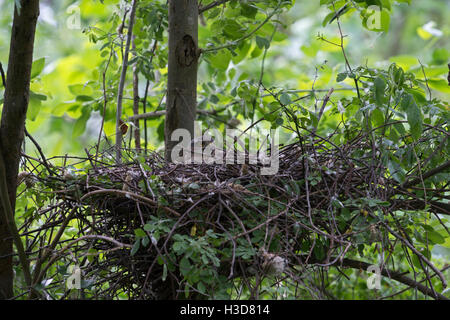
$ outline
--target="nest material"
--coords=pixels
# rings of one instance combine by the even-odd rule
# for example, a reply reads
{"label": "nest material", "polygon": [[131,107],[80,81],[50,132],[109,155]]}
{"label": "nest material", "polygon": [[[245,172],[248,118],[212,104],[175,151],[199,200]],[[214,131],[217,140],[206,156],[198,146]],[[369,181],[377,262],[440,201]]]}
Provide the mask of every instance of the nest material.
{"label": "nest material", "polygon": [[[187,235],[194,239],[204,236],[210,230],[224,235],[223,241],[217,245],[218,252],[232,252],[228,255],[218,256],[221,264],[215,265],[208,262],[217,275],[232,279],[260,278],[283,274],[293,282],[306,283],[302,273],[311,265],[328,266],[342,264],[347,254],[353,251],[362,243],[388,241],[386,227],[375,217],[398,209],[412,207],[413,200],[393,203],[391,198],[399,191],[399,184],[388,177],[387,170],[374,160],[371,148],[362,138],[342,147],[334,147],[327,144],[313,145],[291,144],[280,150],[279,173],[272,176],[260,176],[261,165],[198,164],[186,165],[165,163],[157,153],[148,156],[145,163],[134,162],[118,166],[101,166],[90,157],[92,168],[85,175],[65,173],[40,179],[41,183],[52,190],[59,209],[66,213],[63,219],[57,220],[48,213],[46,225],[47,231],[71,219],[78,220],[78,232],[70,246],[71,256],[83,257],[85,278],[90,278],[95,298],[117,298],[119,294],[125,294],[132,299],[163,299],[183,297],[186,281],[179,270],[182,255],[169,255],[173,250],[174,234]],[[145,224],[153,218],[172,220],[170,230],[155,237],[151,231],[145,230],[149,243],[136,249],[136,229],[144,230]],[[201,293],[193,287],[189,297],[200,298],[213,297],[214,288]],[[248,256],[240,255],[235,251],[242,245],[253,248],[255,254]],[[373,199],[376,204],[372,207],[358,204],[357,199]],[[358,220],[371,222],[358,229],[354,222]],[[60,255],[63,247],[64,242],[52,249]],[[172,268],[167,271],[166,259],[171,259]],[[348,219],[337,219],[345,213]],[[86,256],[87,252],[95,252],[92,257]]]}

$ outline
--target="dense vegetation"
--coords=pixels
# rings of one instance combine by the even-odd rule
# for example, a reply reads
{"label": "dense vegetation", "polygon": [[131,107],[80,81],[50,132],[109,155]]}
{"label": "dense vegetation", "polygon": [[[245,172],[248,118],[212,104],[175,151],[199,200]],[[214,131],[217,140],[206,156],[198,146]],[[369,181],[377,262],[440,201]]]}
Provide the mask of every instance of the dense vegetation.
{"label": "dense vegetation", "polygon": [[[448,299],[450,241],[449,156],[449,26],[444,13],[450,9],[447,1],[391,0],[324,0],[198,1],[194,40],[195,65],[183,61],[193,69],[169,75],[179,61],[171,62],[172,48],[169,44],[170,7],[183,6],[176,1],[142,0],[61,1],[41,0],[35,41],[22,44],[35,47],[32,68],[23,72],[5,67],[1,92],[0,231],[0,296],[38,299],[155,299],[178,298],[211,299],[430,299]],[[280,134],[279,168],[275,175],[260,175],[261,164],[174,164],[167,155],[168,137],[176,127],[194,130],[193,117],[204,131],[234,129],[247,135],[265,135],[271,128]],[[25,0],[1,1],[0,62],[13,61],[12,13],[17,24],[33,9]],[[17,119],[13,100],[27,95],[28,110]],[[175,115],[171,108],[178,96],[188,107]],[[29,93],[10,89],[19,81],[31,84]],[[371,276],[374,271],[382,276],[378,288],[369,287]],[[246,140],[243,146],[232,141],[233,150],[248,151],[252,143]],[[195,94],[175,88],[183,79]],[[25,75],[19,80],[9,79],[13,71]],[[78,287],[73,286],[74,275],[82,279]]]}

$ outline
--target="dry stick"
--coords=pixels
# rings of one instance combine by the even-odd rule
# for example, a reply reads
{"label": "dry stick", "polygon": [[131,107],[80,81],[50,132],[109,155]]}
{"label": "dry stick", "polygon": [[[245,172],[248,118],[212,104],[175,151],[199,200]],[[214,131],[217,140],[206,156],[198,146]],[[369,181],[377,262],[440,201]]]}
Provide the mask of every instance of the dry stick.
{"label": "dry stick", "polygon": [[0,199],[3,210],[5,217],[4,216],[8,228],[16,247],[21,265],[23,270],[24,276],[27,286],[31,288],[31,275],[30,271],[29,262],[26,255],[25,250],[15,223],[13,210],[11,204],[9,200],[7,183],[6,182],[6,176],[4,160],[2,155],[0,154]]}
{"label": "dry stick", "polygon": [[316,132],[319,125],[319,123],[323,114],[325,108],[331,96],[334,91],[334,88],[331,88],[328,92],[323,101],[323,103],[319,112],[317,120],[317,125],[312,131],[312,132],[314,136]]}
{"label": "dry stick", "polygon": [[134,199],[140,201],[144,203],[147,203],[152,205],[163,209],[170,213],[175,215],[176,216],[180,218],[181,214],[174,210],[168,207],[159,205],[158,202],[143,196],[127,191],[112,189],[102,189],[100,190],[96,190],[88,193],[81,197],[80,202],[81,202],[85,199],[91,196],[101,194],[113,194],[122,196],[126,197],[130,199]]}
{"label": "dry stick", "polygon": [[66,228],[68,224],[72,219],[76,211],[77,207],[74,207],[67,216],[64,220],[52,242],[44,253],[41,258],[37,260],[36,265],[33,272],[33,286],[39,283],[43,278],[47,269],[41,271],[42,264],[45,262],[52,253],[52,252],[56,247]]}
{"label": "dry stick", "polygon": [[128,58],[130,47],[135,17],[137,4],[138,0],[133,0],[132,7],[130,15],[130,20],[128,28],[127,39],[126,43],[125,52],[123,59],[122,69],[119,83],[117,103],[116,124],[116,146],[115,144],[116,152],[116,163],[121,163],[122,161],[121,157],[122,135],[121,126],[122,106],[123,94],[125,83],[128,64]]}
{"label": "dry stick", "polygon": [[110,242],[114,244],[119,248],[132,248],[132,246],[131,245],[122,243],[112,238],[106,236],[98,235],[84,235],[79,238],[72,241],[67,245],[64,247],[51,257],[47,264],[41,272],[41,274],[45,274],[51,265],[58,259],[60,255],[70,248],[71,246],[80,241],[82,241],[88,239],[97,239],[104,240]]}
{"label": "dry stick", "polygon": [[52,170],[40,146],[34,138],[30,135],[26,129],[27,128],[24,128],[24,132],[27,137],[32,141],[39,153],[42,159],[42,162],[50,174],[52,174],[56,175],[55,171]]}

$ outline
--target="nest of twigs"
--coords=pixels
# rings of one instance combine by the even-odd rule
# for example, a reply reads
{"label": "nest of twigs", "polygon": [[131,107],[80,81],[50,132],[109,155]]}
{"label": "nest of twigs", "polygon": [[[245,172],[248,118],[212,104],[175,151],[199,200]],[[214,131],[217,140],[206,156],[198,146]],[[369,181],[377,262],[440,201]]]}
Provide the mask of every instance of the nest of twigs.
{"label": "nest of twigs", "polygon": [[[144,161],[137,160],[121,165],[107,165],[91,154],[77,162],[90,162],[89,170],[83,172],[69,171],[66,166],[59,169],[46,164],[51,170],[33,171],[49,201],[38,213],[42,222],[37,230],[29,218],[21,230],[30,237],[29,252],[36,250],[64,266],[77,265],[81,267],[84,283],[82,294],[88,298],[112,299],[125,296],[134,299],[216,298],[218,281],[246,284],[251,297],[258,298],[263,294],[257,290],[264,279],[274,278],[307,286],[312,283],[311,270],[333,266],[366,269],[370,264],[346,258],[349,253],[361,252],[361,245],[378,243],[378,250],[387,250],[393,235],[404,237],[396,226],[391,226],[381,218],[400,209],[418,209],[423,205],[402,187],[375,158],[377,152],[362,136],[343,146],[333,146],[325,141],[313,144],[297,143],[281,147],[278,174],[265,176],[260,174],[260,165],[244,164],[194,164],[184,165],[167,163],[156,153],[147,154]],[[211,248],[214,256],[196,262],[194,253],[188,260],[190,269],[205,268],[204,278],[188,280],[191,275],[182,261],[185,256],[177,242],[210,238],[211,233],[223,236],[201,248],[205,252]],[[397,270],[387,270],[388,276],[404,283],[409,280]],[[329,298],[322,292],[315,290],[309,293],[311,298]],[[418,283],[419,290],[428,295],[436,294],[433,290]],[[40,282],[49,277],[49,268],[42,267]],[[66,269],[61,281],[66,281],[70,272]],[[63,296],[67,296],[71,290],[63,290]],[[57,232],[62,229],[67,233],[63,236]],[[203,281],[203,287],[194,285]]]}

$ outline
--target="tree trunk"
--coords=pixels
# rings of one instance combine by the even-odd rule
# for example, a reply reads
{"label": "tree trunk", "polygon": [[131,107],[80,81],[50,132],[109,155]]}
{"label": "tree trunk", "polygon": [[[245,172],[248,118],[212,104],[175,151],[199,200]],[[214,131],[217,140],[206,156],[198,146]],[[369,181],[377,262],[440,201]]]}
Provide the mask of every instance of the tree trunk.
{"label": "tree trunk", "polygon": [[[29,99],[29,93],[35,33],[37,20],[39,15],[39,0],[21,0],[21,6],[20,13],[15,7],[11,38],[10,49],[3,108],[0,127],[0,155],[4,160],[6,172],[5,177],[8,189],[8,195],[13,211],[15,207],[17,177],[19,166],[21,146],[24,138],[24,128]],[[6,223],[4,213],[0,211],[0,299],[13,297],[13,270],[12,266],[13,242]]]}
{"label": "tree trunk", "polygon": [[172,160],[171,153],[173,148],[179,141],[171,141],[171,136],[174,130],[179,129],[186,129],[194,138],[194,125],[196,110],[197,69],[199,52],[198,47],[198,5],[196,0],[169,0],[169,38],[168,83],[166,106],[165,129],[165,157],[168,162]]}

